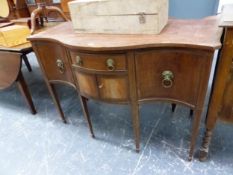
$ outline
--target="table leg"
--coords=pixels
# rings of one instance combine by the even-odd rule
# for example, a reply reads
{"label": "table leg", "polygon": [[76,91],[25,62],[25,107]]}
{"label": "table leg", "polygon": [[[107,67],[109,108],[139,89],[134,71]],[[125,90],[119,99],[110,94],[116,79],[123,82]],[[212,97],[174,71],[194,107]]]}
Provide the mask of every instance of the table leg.
{"label": "table leg", "polygon": [[29,107],[32,114],[36,114],[36,112],[31,96],[28,88],[23,76],[21,71],[20,70],[18,77],[16,81],[17,83],[17,85],[21,93],[25,99],[27,104]]}
{"label": "table leg", "polygon": [[23,60],[29,72],[33,71],[32,70],[32,69],[28,60],[27,56],[23,54],[22,57]]}
{"label": "table leg", "polygon": [[88,109],[87,105],[87,101],[88,99],[80,95],[79,96],[80,100],[82,109],[83,111],[84,116],[88,124],[90,132],[92,137],[95,138],[95,135],[94,134],[92,125]]}

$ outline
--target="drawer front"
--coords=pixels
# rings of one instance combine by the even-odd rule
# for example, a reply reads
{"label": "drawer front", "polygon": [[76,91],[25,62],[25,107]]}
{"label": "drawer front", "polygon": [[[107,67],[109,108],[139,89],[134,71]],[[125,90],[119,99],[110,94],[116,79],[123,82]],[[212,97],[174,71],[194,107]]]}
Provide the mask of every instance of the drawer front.
{"label": "drawer front", "polygon": [[228,77],[228,81],[227,81],[223,96],[222,103],[222,108],[220,114],[221,119],[222,119],[229,122],[233,122],[233,61],[232,64],[231,70]]}
{"label": "drawer front", "polygon": [[109,75],[104,75],[92,74],[81,72],[76,71],[75,73],[77,80],[78,87],[81,95],[86,97],[89,98],[99,99],[104,101],[121,102],[128,101],[128,85],[127,76]]}
{"label": "drawer front", "polygon": [[64,47],[58,44],[50,42],[39,42],[35,44],[36,48],[38,61],[39,61],[41,66],[42,66],[47,78],[48,78],[49,81],[63,81],[68,82],[74,84],[73,77],[72,79],[72,74],[70,66],[65,49],[64,48]]}
{"label": "drawer front", "polygon": [[72,60],[72,65],[76,67],[81,68],[97,71],[125,71],[126,69],[126,56],[123,54],[100,54],[90,54],[74,52],[70,52]]}
{"label": "drawer front", "polygon": [[201,53],[197,54],[193,51],[188,51],[176,49],[177,50],[169,49],[137,52],[135,56],[136,62],[137,81],[138,91],[138,96],[140,100],[147,100],[155,98],[159,99],[168,100],[173,100],[187,104],[191,105],[195,105],[197,100],[199,85],[200,87],[200,79],[210,75],[203,75],[203,69],[210,69],[206,67],[205,61],[210,62],[209,56]]}

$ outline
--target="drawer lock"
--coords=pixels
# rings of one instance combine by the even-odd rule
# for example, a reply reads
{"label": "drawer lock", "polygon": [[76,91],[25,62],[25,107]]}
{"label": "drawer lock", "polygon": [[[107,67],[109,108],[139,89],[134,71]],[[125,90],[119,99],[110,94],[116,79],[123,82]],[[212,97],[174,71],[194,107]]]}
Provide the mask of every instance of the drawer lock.
{"label": "drawer lock", "polygon": [[65,71],[65,67],[63,61],[61,59],[57,59],[56,62],[58,68],[60,73],[63,74]]}
{"label": "drawer lock", "polygon": [[108,68],[108,70],[113,71],[115,70],[115,63],[113,59],[107,59],[106,64]]}
{"label": "drawer lock", "polygon": [[173,72],[172,72],[168,70],[164,71],[162,73],[162,78],[163,78],[162,82],[162,86],[165,88],[171,88],[173,86],[173,82],[174,76]]}

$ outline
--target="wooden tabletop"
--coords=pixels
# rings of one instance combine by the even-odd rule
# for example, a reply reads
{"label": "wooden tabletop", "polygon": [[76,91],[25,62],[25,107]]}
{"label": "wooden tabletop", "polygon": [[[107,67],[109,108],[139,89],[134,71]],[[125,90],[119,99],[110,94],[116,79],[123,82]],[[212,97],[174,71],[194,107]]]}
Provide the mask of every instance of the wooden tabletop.
{"label": "wooden tabletop", "polygon": [[[32,47],[30,42],[29,42],[22,44],[11,47],[5,47],[0,45],[0,51],[4,51],[17,52],[31,51],[30,50],[32,51]],[[45,31],[50,28],[55,26],[61,23],[62,22],[48,22],[50,23],[45,23],[46,26],[45,26],[41,28],[36,30],[36,33],[41,33],[39,32]],[[16,20],[12,21],[15,22],[15,21]],[[20,19],[23,20],[25,19]]]}
{"label": "wooden tabletop", "polygon": [[28,42],[26,43],[12,47],[8,47],[0,46],[0,51],[4,51],[17,52],[21,52],[25,51],[32,50],[32,47],[30,42]]}
{"label": "wooden tabletop", "polygon": [[79,34],[74,32],[71,22],[66,22],[35,35],[31,36],[28,38],[30,41],[39,40],[50,40],[54,41],[55,40],[69,47],[73,47],[78,48],[84,50],[102,51],[107,50],[118,50],[133,49],[153,47],[159,47],[163,46],[170,47],[184,47],[195,48],[208,49],[213,50],[221,47],[220,37],[222,33],[222,29],[218,27],[220,18],[220,16],[214,16],[199,20],[184,20],[170,19],[167,25],[159,35],[121,35],[99,34]]}

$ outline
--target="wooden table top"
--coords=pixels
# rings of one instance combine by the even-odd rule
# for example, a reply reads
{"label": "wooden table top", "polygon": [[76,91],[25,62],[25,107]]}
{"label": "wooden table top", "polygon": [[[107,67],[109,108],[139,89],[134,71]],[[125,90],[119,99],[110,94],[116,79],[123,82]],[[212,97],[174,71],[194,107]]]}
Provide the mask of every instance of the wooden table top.
{"label": "wooden table top", "polygon": [[[5,47],[0,45],[0,51],[18,52],[22,52],[32,50],[32,46],[30,42],[25,43],[20,45],[18,45],[11,47]],[[62,22],[52,22],[48,23],[44,23],[47,25],[41,28],[36,30],[36,33],[39,33],[45,31],[50,28],[55,26],[61,23]]]}
{"label": "wooden table top", "polygon": [[0,51],[4,51],[15,52],[22,52],[28,50],[32,50],[32,47],[30,42],[28,42],[26,43],[12,47],[6,47],[0,46]]}
{"label": "wooden table top", "polygon": [[199,20],[188,20],[170,19],[167,25],[159,35],[123,35],[101,34],[78,34],[73,30],[71,22],[66,22],[56,26],[38,34],[33,35],[28,38],[30,41],[37,40],[49,40],[53,41],[55,40],[67,46],[84,50],[100,51],[115,50],[137,49],[141,48],[160,47],[166,46],[167,47],[184,47],[204,49],[214,50],[220,48],[221,44],[220,40],[222,33],[222,28],[218,27],[220,19],[220,15],[206,18]]}

